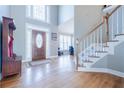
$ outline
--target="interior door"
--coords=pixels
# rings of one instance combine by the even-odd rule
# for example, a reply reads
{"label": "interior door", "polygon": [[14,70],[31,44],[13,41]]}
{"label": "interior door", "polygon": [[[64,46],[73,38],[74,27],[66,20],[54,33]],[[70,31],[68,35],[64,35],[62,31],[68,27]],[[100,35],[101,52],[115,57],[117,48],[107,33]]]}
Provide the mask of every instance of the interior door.
{"label": "interior door", "polygon": [[47,58],[46,57],[46,33],[41,31],[35,30],[33,30],[32,33],[32,60],[34,61],[35,60],[39,60]]}

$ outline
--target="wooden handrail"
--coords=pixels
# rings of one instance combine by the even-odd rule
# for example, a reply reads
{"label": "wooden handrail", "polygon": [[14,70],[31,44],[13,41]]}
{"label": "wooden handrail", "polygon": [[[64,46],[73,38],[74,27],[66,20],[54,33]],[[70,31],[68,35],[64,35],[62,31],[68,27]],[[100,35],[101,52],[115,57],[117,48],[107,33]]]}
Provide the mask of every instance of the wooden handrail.
{"label": "wooden handrail", "polygon": [[86,36],[87,37],[94,32],[98,30],[97,29],[105,23],[106,25],[106,35],[107,33],[106,38],[106,45],[107,47],[107,42],[109,39],[109,25],[108,20],[111,15],[115,12],[116,12],[116,10],[120,7],[122,6],[120,5],[118,5],[111,13],[107,13],[107,15],[103,17],[103,21],[100,23],[88,33],[83,37],[79,40],[80,39],[76,39],[80,42],[77,44],[77,52],[76,56],[77,62],[76,68],[78,69],[78,49],[81,42],[81,41],[85,40]]}
{"label": "wooden handrail", "polygon": [[109,14],[106,15],[108,16],[103,17],[103,22],[102,22],[99,24],[88,33],[82,38],[79,40],[79,43],[85,38],[93,32],[97,30],[95,29],[98,29],[103,23],[104,25],[104,23],[106,19],[107,18],[108,18],[120,7],[122,6],[120,5],[119,5]]}
{"label": "wooden handrail", "polygon": [[108,19],[115,11],[116,13],[116,10],[120,7],[122,6],[120,5],[118,5],[109,15],[108,13]]}

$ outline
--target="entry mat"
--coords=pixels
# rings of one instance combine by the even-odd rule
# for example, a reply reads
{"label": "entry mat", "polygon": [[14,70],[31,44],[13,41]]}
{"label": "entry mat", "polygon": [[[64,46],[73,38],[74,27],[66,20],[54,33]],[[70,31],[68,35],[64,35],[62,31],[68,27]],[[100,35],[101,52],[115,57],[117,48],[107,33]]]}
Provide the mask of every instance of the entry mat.
{"label": "entry mat", "polygon": [[31,66],[38,66],[43,64],[47,64],[53,61],[51,60],[40,60],[36,61],[28,62],[28,65]]}

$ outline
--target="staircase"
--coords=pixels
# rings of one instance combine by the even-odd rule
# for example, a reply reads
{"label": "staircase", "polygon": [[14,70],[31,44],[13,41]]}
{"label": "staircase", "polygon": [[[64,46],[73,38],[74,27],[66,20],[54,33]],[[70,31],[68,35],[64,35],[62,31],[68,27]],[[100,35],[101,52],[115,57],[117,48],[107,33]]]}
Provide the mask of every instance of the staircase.
{"label": "staircase", "polygon": [[101,61],[99,60],[104,60],[105,62],[105,57],[109,56],[110,55],[114,56],[115,54],[116,47],[120,45],[122,43],[124,43],[124,6],[117,6],[115,9],[110,12],[105,15],[107,16],[103,16],[103,18],[102,22],[93,29],[93,30],[80,40],[77,39],[77,67],[78,71],[98,72],[102,72],[109,73],[124,77],[124,73],[122,72],[117,71],[112,69],[113,70],[107,69],[105,68],[107,67],[101,66],[97,66],[97,69],[95,65],[98,64],[100,64]]}

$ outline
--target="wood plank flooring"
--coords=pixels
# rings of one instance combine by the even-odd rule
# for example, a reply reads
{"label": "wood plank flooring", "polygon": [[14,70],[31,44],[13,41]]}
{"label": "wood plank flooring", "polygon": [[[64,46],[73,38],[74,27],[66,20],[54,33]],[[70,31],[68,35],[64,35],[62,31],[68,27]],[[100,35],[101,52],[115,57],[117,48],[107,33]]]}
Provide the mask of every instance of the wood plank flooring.
{"label": "wood plank flooring", "polygon": [[113,75],[102,73],[89,73],[79,72],[75,71],[74,58],[71,56],[63,56],[56,59],[53,59],[52,62],[48,63],[49,64],[44,64],[37,66],[33,66],[33,67],[28,65],[28,63],[24,63],[21,77],[20,77],[17,75],[12,76],[5,79],[0,82],[2,84],[0,84],[2,88],[38,88],[74,88],[99,88],[103,87],[104,88],[109,88],[114,87],[112,88],[120,87],[118,88],[124,87],[124,78],[118,77]]}

